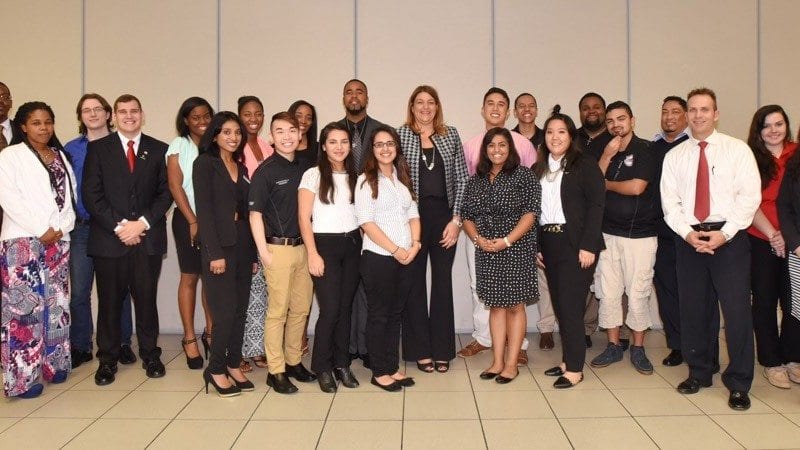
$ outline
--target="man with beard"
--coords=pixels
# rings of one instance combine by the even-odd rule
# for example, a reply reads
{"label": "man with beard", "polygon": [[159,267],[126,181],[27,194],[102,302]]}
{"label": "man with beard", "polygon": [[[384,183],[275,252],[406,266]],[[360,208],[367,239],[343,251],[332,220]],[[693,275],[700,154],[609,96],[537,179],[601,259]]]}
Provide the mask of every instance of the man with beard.
{"label": "man with beard", "polygon": [[[347,127],[351,135],[351,151],[354,157],[358,173],[363,172],[364,153],[371,150],[368,145],[372,131],[383,124],[367,115],[367,108],[369,100],[367,86],[363,81],[356,79],[351,79],[343,87],[343,105],[347,116],[338,122]],[[367,309],[366,294],[362,283],[359,284],[354,301],[351,318],[350,354],[352,359],[361,358],[364,367],[369,368],[370,364],[366,343],[366,329]]]}

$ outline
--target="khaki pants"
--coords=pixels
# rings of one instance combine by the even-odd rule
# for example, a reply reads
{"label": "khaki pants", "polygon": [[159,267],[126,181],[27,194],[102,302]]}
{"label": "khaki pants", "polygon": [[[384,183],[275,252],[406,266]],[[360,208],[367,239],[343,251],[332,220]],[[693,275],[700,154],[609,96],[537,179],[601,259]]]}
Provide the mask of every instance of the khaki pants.
{"label": "khaki pants", "polygon": [[266,315],[264,339],[269,373],[274,374],[285,372],[285,364],[296,365],[300,363],[302,354],[302,337],[307,317],[312,303],[313,285],[308,271],[306,250],[303,245],[293,247],[268,244],[268,248],[273,256],[271,265],[264,270],[267,287],[269,302]]}
{"label": "khaki pants", "polygon": [[537,304],[540,319],[537,323],[537,326],[539,333],[552,333],[554,330],[556,321],[553,308],[551,301],[550,293],[545,274],[543,269],[537,267],[537,273],[539,293],[540,300]]}

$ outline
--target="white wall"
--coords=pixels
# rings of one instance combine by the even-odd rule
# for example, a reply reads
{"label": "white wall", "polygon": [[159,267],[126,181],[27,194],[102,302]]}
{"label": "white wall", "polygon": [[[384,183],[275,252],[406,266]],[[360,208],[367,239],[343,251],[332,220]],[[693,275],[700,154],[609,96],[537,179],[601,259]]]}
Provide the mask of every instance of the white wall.
{"label": "white wall", "polygon": [[[348,78],[360,77],[369,85],[371,115],[390,124],[402,124],[409,92],[419,84],[431,84],[440,91],[446,120],[466,139],[480,131],[482,123],[479,113],[483,92],[494,84],[507,89],[512,97],[525,90],[536,94],[540,104],[540,125],[553,104],[560,103],[568,114],[576,114],[578,97],[590,90],[602,93],[607,101],[628,100],[637,118],[637,133],[649,139],[658,129],[661,98],[703,85],[717,90],[721,113],[720,130],[744,138],[754,109],[765,103],[783,103],[795,125],[800,109],[800,90],[795,86],[800,63],[796,55],[794,25],[800,14],[800,2],[792,0],[722,0],[657,2],[644,0],[439,0],[310,0],[305,2],[225,0],[138,0],[34,0],[0,3],[0,17],[4,18],[3,62],[0,79],[10,86],[16,106],[33,99],[45,100],[55,108],[58,134],[64,142],[76,135],[75,102],[85,92],[98,92],[110,100],[127,91],[141,97],[146,116],[146,132],[167,142],[174,137],[174,117],[183,98],[200,95],[219,108],[234,109],[237,96],[250,93],[261,97],[269,114],[283,109],[300,97],[317,105],[320,125],[342,117],[341,87]],[[159,297],[162,328],[172,333],[180,329],[176,301],[178,269],[172,246],[163,267]],[[471,329],[469,293],[463,249],[458,250],[454,274],[457,330]],[[530,310],[529,326],[534,327],[536,307]]]}

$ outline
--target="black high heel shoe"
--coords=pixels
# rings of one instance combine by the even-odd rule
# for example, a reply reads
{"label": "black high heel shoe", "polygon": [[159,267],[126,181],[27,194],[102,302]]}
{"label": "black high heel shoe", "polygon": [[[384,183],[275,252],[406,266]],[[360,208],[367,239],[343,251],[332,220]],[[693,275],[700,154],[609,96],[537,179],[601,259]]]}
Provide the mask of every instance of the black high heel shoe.
{"label": "black high heel shoe", "polygon": [[205,386],[206,394],[208,394],[208,384],[210,383],[215,389],[220,397],[231,397],[240,395],[241,390],[236,384],[226,388],[223,388],[216,384],[213,378],[211,373],[206,369],[203,373],[203,377],[205,382]]}
{"label": "black high heel shoe", "polygon": [[229,378],[233,380],[236,387],[237,387],[243,392],[250,392],[255,390],[255,386],[250,380],[245,377],[245,381],[239,382],[230,372],[230,367],[228,370]]}
{"label": "black high heel shoe", "polygon": [[208,359],[211,345],[210,346],[211,333],[206,331],[206,329],[204,329],[202,334],[201,335],[201,341],[203,345],[206,359]]}
{"label": "black high heel shoe", "polygon": [[196,344],[198,338],[194,338],[189,340],[183,339],[181,341],[186,359],[187,366],[191,369],[195,370],[198,369],[202,369],[204,361],[202,356],[200,355],[193,357],[188,356],[188,353],[186,347],[187,345]]}

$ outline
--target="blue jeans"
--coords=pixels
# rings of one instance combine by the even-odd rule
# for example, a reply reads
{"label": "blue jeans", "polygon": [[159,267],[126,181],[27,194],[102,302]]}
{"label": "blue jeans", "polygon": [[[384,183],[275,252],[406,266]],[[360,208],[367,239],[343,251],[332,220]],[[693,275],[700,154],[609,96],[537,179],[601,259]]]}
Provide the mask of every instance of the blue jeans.
{"label": "blue jeans", "polygon": [[[76,222],[75,227],[71,233],[70,274],[71,291],[70,302],[71,325],[70,330],[71,344],[73,349],[91,352],[92,348],[93,321],[91,307],[91,292],[94,275],[93,259],[87,255],[87,246],[89,234],[89,224],[80,224]],[[121,320],[122,345],[131,345],[132,325],[131,300],[129,292],[124,302]]]}

